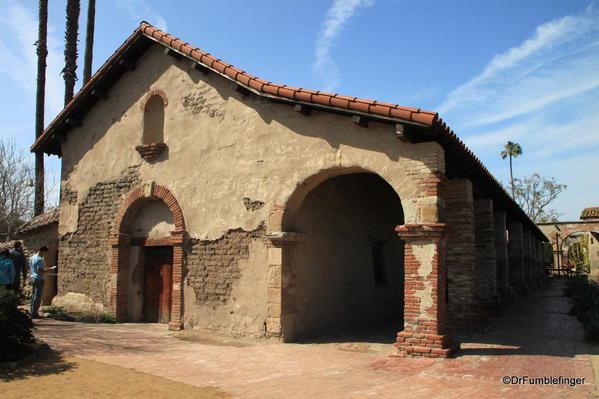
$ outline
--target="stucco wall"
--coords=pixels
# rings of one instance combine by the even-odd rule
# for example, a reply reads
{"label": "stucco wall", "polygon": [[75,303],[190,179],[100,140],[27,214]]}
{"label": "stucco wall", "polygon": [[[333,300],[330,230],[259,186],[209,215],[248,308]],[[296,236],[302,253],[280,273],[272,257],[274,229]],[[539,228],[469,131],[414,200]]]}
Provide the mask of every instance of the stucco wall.
{"label": "stucco wall", "polygon": [[[109,223],[127,192],[144,181],[153,181],[169,189],[182,208],[189,239],[201,241],[217,241],[235,230],[252,233],[262,226],[268,231],[281,229],[280,220],[271,216],[285,207],[288,198],[309,178],[324,170],[359,168],[376,173],[386,180],[400,196],[406,223],[438,221],[438,198],[422,196],[417,175],[433,170],[444,173],[443,151],[437,143],[405,144],[394,137],[394,126],[372,122],[367,129],[354,125],[349,117],[315,111],[308,117],[294,111],[292,106],[274,103],[254,96],[245,97],[235,91],[233,84],[214,74],[207,75],[193,69],[191,63],[165,56],[160,46],[149,49],[138,61],[136,67],[121,78],[108,93],[108,98],[98,102],[82,121],[82,125],[72,129],[63,145],[63,196],[59,229],[64,247],[73,249],[67,238],[79,235],[94,218],[83,218],[84,206],[99,187],[114,185],[111,196],[98,205],[103,215],[97,228],[107,236],[110,229]],[[258,239],[248,243],[248,254],[238,261],[242,271],[232,290],[237,306],[243,306],[254,331],[264,323],[259,319],[264,311],[260,292],[250,288],[260,277],[266,264],[266,244]],[[155,162],[149,163],[141,159],[134,147],[142,142],[143,106],[147,93],[162,89],[168,98],[164,134],[168,150]],[[93,253],[98,260],[94,273],[78,272],[77,278],[95,280],[77,285],[72,279],[60,284],[60,291],[90,291],[94,300],[106,303],[106,289],[109,262],[107,241],[94,237],[99,242],[77,242],[78,251],[84,251],[83,245],[96,246],[107,255]],[[220,305],[213,305],[210,311],[197,303],[195,290],[185,280],[184,299],[186,316],[196,315],[185,322],[199,327],[220,326],[230,327],[231,310]],[[188,247],[185,256],[188,270],[203,267],[195,264]],[[128,168],[135,165],[135,180],[121,181]],[[67,260],[87,266],[86,256],[79,260]],[[239,320],[239,329],[248,324]]]}

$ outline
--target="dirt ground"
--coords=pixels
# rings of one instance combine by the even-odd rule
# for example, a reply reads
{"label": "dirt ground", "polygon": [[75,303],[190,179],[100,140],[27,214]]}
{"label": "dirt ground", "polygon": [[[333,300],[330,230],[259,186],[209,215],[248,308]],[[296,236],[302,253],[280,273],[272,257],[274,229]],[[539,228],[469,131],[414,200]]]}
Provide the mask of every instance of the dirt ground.
{"label": "dirt ground", "polygon": [[0,399],[30,399],[35,398],[52,399],[113,398],[176,399],[223,399],[232,397],[228,393],[212,387],[198,387],[173,381],[165,378],[136,371],[130,369],[89,360],[72,357],[62,357],[59,353],[49,351],[32,360],[16,370],[0,369]]}

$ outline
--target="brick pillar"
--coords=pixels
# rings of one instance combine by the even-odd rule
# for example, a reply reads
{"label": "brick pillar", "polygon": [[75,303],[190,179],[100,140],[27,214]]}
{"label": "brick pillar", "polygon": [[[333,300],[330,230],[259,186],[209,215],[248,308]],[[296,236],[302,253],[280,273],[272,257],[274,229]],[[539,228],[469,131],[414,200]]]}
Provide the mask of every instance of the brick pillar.
{"label": "brick pillar", "polygon": [[303,240],[302,233],[284,232],[271,232],[266,235],[270,242],[268,250],[269,278],[267,297],[268,315],[265,328],[267,337],[277,337],[287,342],[295,338],[296,290],[296,265],[294,259],[296,245]]}
{"label": "brick pillar", "polygon": [[474,331],[482,329],[484,323],[481,305],[476,297],[475,240],[472,183],[467,179],[453,179],[447,180],[443,191],[445,200],[445,217],[448,227],[446,260],[447,265],[448,313],[448,326],[452,329],[462,331]]}
{"label": "brick pillar", "polygon": [[510,284],[516,293],[526,295],[528,294],[528,289],[525,282],[523,248],[523,227],[521,223],[517,222],[510,222],[508,225],[508,247],[510,271]]}
{"label": "brick pillar", "polygon": [[546,279],[546,274],[544,260],[544,248],[543,241],[539,238],[538,237],[536,241],[537,249],[537,253],[538,271],[539,281],[542,286],[545,283]]}
{"label": "brick pillar", "polygon": [[445,237],[446,228],[445,224],[438,223],[434,224],[411,224],[398,226],[396,230],[401,238],[405,241],[404,266],[405,270],[404,291],[404,330],[398,333],[395,346],[401,356],[449,357],[457,348],[446,330],[446,317],[447,313],[445,295],[446,274],[445,263]]}
{"label": "brick pillar", "polygon": [[122,233],[117,233],[109,235],[109,243],[111,247],[111,261],[109,290],[110,306],[110,311],[117,321],[122,322],[127,320],[127,296],[128,276],[130,236]]}
{"label": "brick pillar", "polygon": [[476,287],[477,295],[480,301],[486,304],[492,304],[498,302],[497,291],[497,283],[495,243],[493,209],[493,200],[485,198],[482,198],[474,200],[475,253]]}
{"label": "brick pillar", "polygon": [[498,293],[501,302],[507,305],[512,304],[515,300],[515,295],[510,284],[509,269],[508,247],[506,217],[506,213],[497,209],[494,213],[495,252],[496,256],[497,288]]}
{"label": "brick pillar", "polygon": [[527,228],[523,227],[523,234],[522,238],[523,242],[523,247],[524,271],[524,280],[527,287],[530,292],[536,288],[532,276],[532,259],[531,236],[531,231]]}
{"label": "brick pillar", "polygon": [[181,330],[183,327],[182,312],[183,314],[183,289],[182,285],[183,269],[183,247],[186,237],[186,231],[171,231],[171,242],[173,246],[172,284],[171,299],[171,312],[169,324],[169,329],[174,331]]}

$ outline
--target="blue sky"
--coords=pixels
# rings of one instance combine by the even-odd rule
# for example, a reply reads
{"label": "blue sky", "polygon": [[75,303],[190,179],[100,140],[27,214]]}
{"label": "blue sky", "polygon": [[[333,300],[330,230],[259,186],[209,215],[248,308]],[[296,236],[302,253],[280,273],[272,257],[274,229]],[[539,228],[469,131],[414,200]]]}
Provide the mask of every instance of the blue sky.
{"label": "blue sky", "polygon": [[[501,181],[508,181],[507,161],[500,160],[499,153],[507,140],[519,142],[525,153],[515,161],[515,175],[520,177],[534,173],[554,177],[569,187],[553,205],[566,219],[577,219],[582,208],[599,204],[599,3],[579,0],[518,0],[454,1],[358,0],[255,1],[231,0],[225,3],[211,1],[99,0],[97,4],[94,70],[98,68],[133,31],[141,20],[145,20],[253,74],[268,80],[301,87],[331,91],[441,112],[442,117]],[[37,37],[37,1],[0,0],[0,85],[4,94],[0,99],[0,137],[10,137],[25,150],[32,142],[34,133],[35,55],[33,44]],[[46,125],[61,110],[64,83],[59,74],[63,64],[64,1],[50,0]],[[59,180],[59,163],[55,156],[48,160],[49,179]],[[80,54],[83,50],[87,0],[82,0]]]}

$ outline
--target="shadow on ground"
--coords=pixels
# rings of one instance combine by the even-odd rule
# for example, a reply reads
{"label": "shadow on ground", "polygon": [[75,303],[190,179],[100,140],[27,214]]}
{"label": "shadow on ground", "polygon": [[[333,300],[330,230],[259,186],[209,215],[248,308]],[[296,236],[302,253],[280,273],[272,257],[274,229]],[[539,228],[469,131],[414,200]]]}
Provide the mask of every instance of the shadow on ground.
{"label": "shadow on ground", "polygon": [[66,360],[57,352],[49,350],[45,350],[36,355],[31,359],[26,361],[21,365],[14,369],[8,368],[0,368],[0,381],[7,382],[24,379],[31,377],[36,377],[49,375],[60,374],[75,368],[75,363]]}
{"label": "shadow on ground", "polygon": [[470,356],[529,355],[567,357],[574,357],[579,354],[588,354],[588,346],[584,341],[584,335],[582,326],[575,317],[568,314],[571,306],[570,300],[563,295],[564,280],[552,280],[544,287],[532,293],[526,298],[521,298],[517,304],[503,316],[490,321],[489,327],[484,332],[473,334],[456,334],[456,341],[463,342],[461,350],[457,353],[457,357]]}

